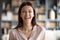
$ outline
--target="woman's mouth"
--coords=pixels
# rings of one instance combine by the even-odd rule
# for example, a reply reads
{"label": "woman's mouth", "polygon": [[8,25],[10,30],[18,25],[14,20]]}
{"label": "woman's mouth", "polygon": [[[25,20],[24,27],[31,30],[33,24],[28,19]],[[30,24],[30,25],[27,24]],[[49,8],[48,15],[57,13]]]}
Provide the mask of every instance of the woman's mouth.
{"label": "woman's mouth", "polygon": [[31,19],[30,17],[27,17],[25,18],[26,20]]}

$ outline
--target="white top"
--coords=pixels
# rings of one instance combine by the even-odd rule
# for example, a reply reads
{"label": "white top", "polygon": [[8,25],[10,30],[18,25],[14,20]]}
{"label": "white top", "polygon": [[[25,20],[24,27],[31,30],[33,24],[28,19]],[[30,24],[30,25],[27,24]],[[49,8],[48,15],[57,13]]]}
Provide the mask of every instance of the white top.
{"label": "white top", "polygon": [[45,40],[45,29],[42,27],[38,27],[40,26],[35,25],[29,38],[30,39],[26,39],[28,38],[23,34],[25,33],[21,33],[23,32],[18,28],[19,29],[12,29],[10,32],[9,36],[9,40],[41,40]]}

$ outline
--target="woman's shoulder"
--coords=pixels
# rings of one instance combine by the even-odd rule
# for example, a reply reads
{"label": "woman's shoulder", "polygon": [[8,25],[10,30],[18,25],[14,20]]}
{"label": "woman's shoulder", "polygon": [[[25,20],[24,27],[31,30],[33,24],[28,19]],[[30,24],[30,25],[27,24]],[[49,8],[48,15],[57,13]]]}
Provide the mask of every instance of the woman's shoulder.
{"label": "woman's shoulder", "polygon": [[46,31],[45,27],[44,27],[37,25],[36,26],[38,30]]}
{"label": "woman's shoulder", "polygon": [[45,32],[46,32],[45,28],[38,25],[36,25],[37,28],[37,32],[39,32],[39,36],[38,36],[37,40],[41,40],[39,39],[44,40],[45,38]]}
{"label": "woman's shoulder", "polygon": [[11,29],[10,28],[9,33],[14,33],[12,34],[17,33],[17,29]]}

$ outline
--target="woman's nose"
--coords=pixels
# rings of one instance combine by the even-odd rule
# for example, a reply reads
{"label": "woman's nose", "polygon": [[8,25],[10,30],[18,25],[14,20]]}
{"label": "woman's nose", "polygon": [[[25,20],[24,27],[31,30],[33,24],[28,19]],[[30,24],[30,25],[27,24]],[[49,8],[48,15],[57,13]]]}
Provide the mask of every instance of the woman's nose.
{"label": "woman's nose", "polygon": [[26,12],[26,16],[28,17],[29,16],[29,12]]}

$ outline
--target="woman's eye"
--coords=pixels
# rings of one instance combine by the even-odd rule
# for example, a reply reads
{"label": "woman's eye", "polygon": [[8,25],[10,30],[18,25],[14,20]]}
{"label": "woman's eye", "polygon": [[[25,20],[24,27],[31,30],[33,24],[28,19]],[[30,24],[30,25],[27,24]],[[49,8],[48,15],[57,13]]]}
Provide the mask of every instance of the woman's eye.
{"label": "woman's eye", "polygon": [[32,11],[29,11],[30,14]]}
{"label": "woman's eye", "polygon": [[25,11],[20,12],[23,13],[25,13]]}
{"label": "woman's eye", "polygon": [[26,12],[31,13],[32,13],[32,11],[21,11],[21,13],[28,13]]}

